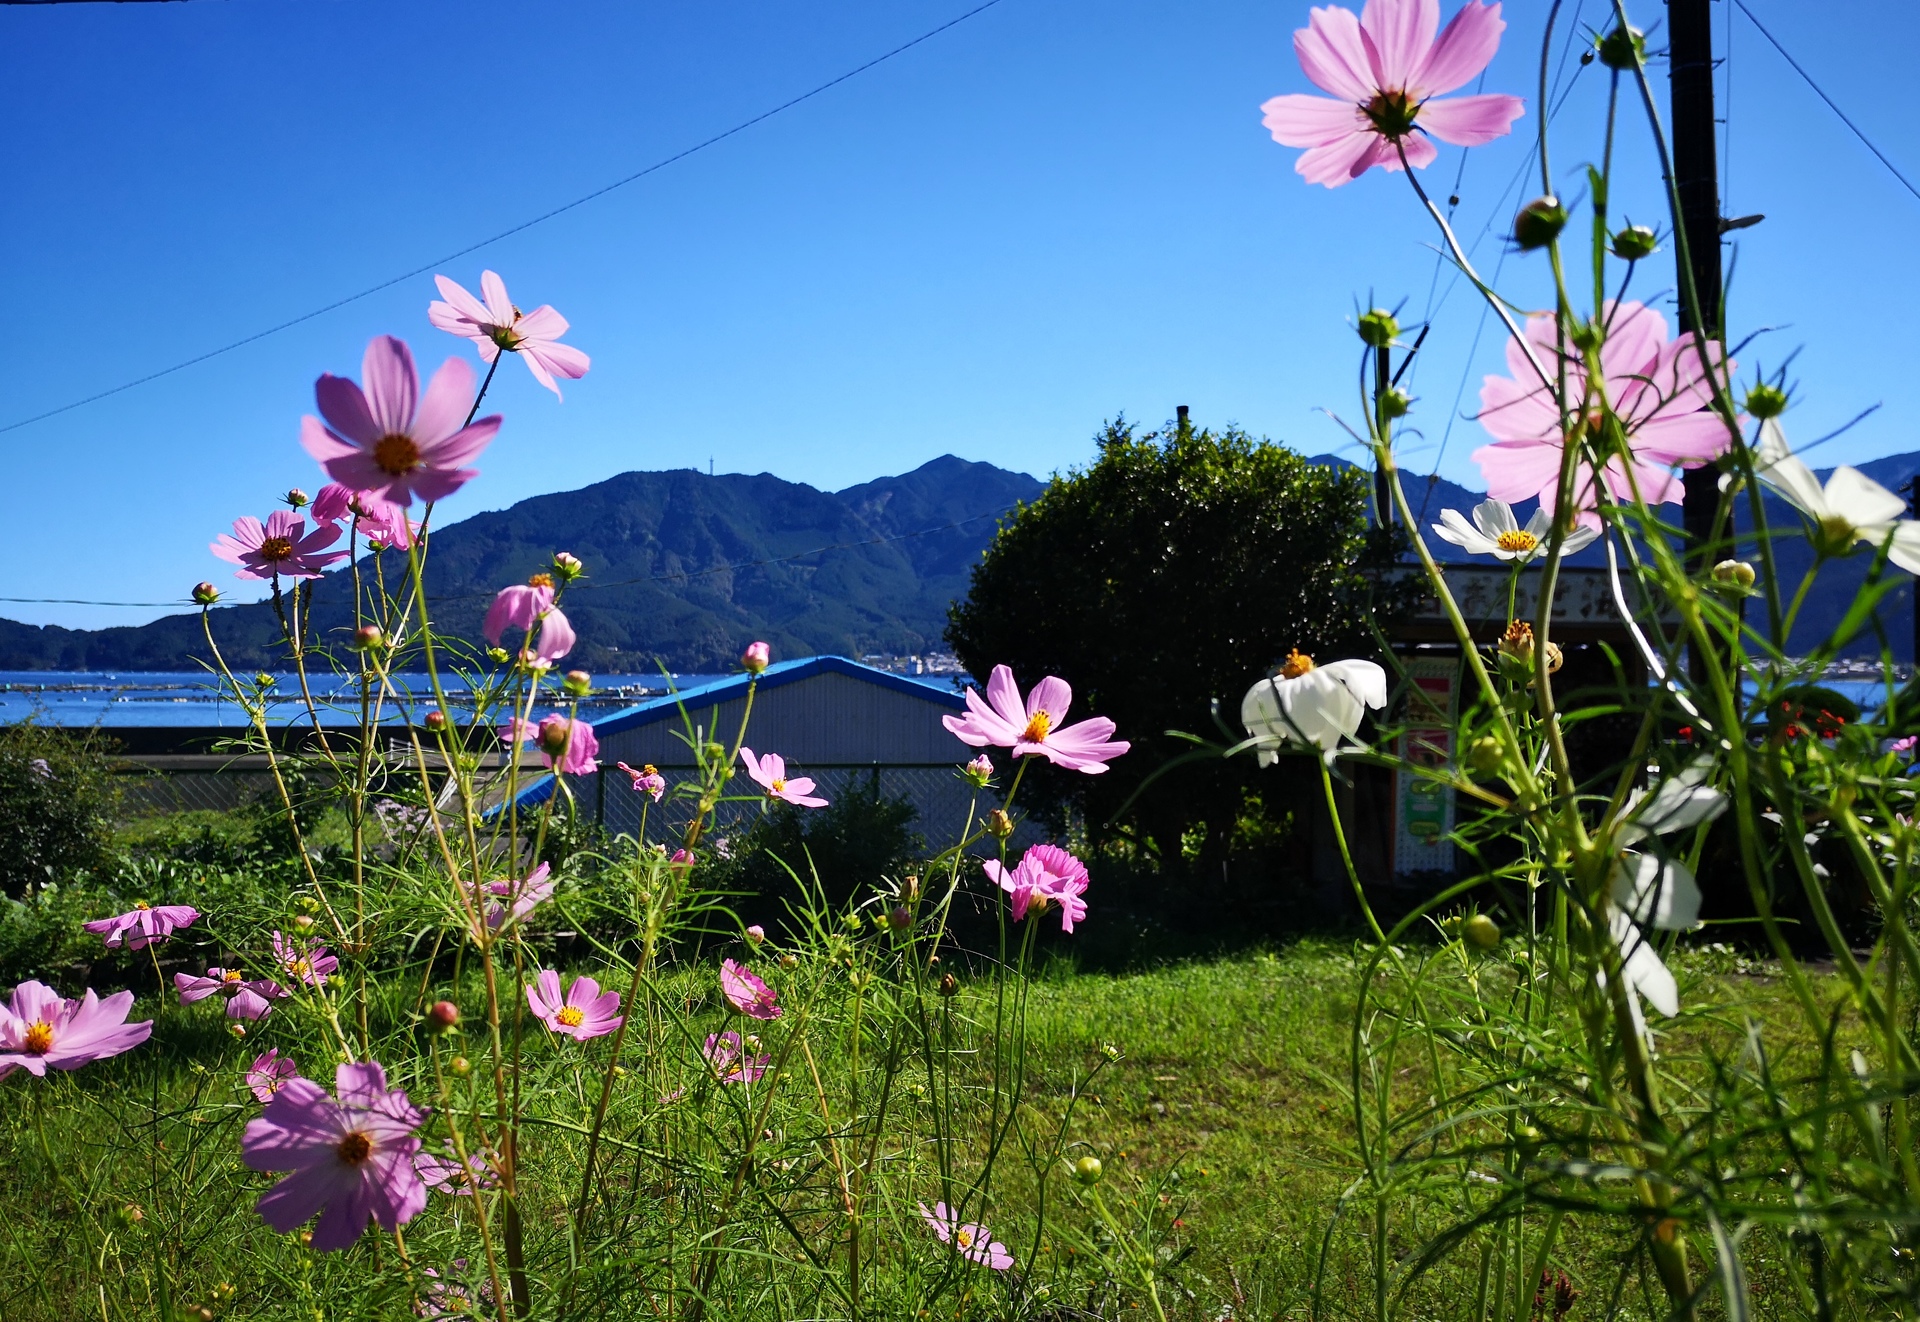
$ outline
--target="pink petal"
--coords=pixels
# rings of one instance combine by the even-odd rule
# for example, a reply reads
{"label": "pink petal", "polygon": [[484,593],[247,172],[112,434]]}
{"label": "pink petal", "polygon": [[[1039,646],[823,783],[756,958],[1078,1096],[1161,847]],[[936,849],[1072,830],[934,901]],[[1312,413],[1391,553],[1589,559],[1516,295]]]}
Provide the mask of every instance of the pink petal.
{"label": "pink petal", "polygon": [[1023,705],[1010,667],[1002,664],[994,667],[987,686],[986,697],[990,712],[1011,729],[1016,731],[1024,727],[1029,718],[1029,713]]}
{"label": "pink petal", "polygon": [[349,379],[322,373],[315,385],[316,404],[327,423],[334,431],[354,442],[370,446],[383,434],[374,418],[360,386]]}
{"label": "pink petal", "polygon": [[1341,186],[1356,177],[1355,164],[1364,159],[1370,161],[1384,141],[1372,128],[1356,131],[1348,138],[1306,151],[1296,162],[1295,169],[1306,182],[1332,188]]}
{"label": "pink petal", "polygon": [[[1427,101],[1420,108],[1416,121],[1420,128],[1441,140],[1457,146],[1475,146],[1487,143],[1510,132],[1511,124],[1524,114],[1525,104],[1520,98],[1503,94],[1484,94]],[[1415,155],[1409,142],[1409,160]]]}
{"label": "pink petal", "polygon": [[599,997],[600,989],[596,979],[583,975],[575,979],[568,992],[566,1000],[567,1005],[583,1009]]}
{"label": "pink petal", "polygon": [[531,340],[556,341],[570,328],[567,320],[550,305],[542,305],[523,315],[512,325],[516,336],[523,342]]}
{"label": "pink petal", "polygon": [[[422,459],[432,467],[451,467],[464,464],[476,457],[496,437],[502,422],[501,415],[489,415],[435,442],[421,442]],[[463,410],[471,405],[469,401],[461,406]],[[470,371],[467,380],[471,383]]]}
{"label": "pink petal", "polygon": [[[460,284],[442,275],[436,275],[434,279],[441,296],[456,314],[477,325],[488,321],[487,308]],[[457,333],[470,334],[474,328],[470,326]]]}
{"label": "pink petal", "polygon": [[1730,448],[1731,440],[1727,423],[1717,413],[1703,411],[1672,417],[1658,418],[1642,424],[1630,435],[1630,445],[1635,455],[1669,466],[1676,464],[1698,465],[1718,457]]}
{"label": "pink petal", "polygon": [[1370,124],[1354,104],[1306,94],[1290,94],[1271,98],[1262,104],[1262,123],[1277,143],[1291,147],[1310,148],[1335,144],[1355,133],[1372,133]]}
{"label": "pink petal", "polygon": [[320,1251],[342,1250],[351,1246],[363,1235],[374,1213],[377,1186],[368,1172],[345,1167],[343,1162],[340,1166],[351,1174],[351,1184],[342,1179],[335,1184],[335,1190],[312,1233],[311,1248]]}
{"label": "pink petal", "polygon": [[1375,59],[1371,64],[1376,88],[1412,89],[1414,78],[1424,64],[1433,43],[1439,20],[1438,0],[1368,0],[1359,21],[1362,36],[1370,42]]}
{"label": "pink petal", "polygon": [[1294,51],[1304,73],[1317,85],[1337,98],[1356,105],[1370,100],[1376,89],[1361,32],[1360,22],[1349,9],[1331,6],[1311,10],[1309,27],[1295,31],[1293,39]]}
{"label": "pink petal", "polygon": [[1034,714],[1044,711],[1051,718],[1052,725],[1060,725],[1071,703],[1072,689],[1063,679],[1047,675],[1029,694],[1026,705],[1026,715],[1029,721]]}
{"label": "pink petal", "polygon": [[408,489],[424,501],[433,502],[448,498],[466,483],[479,475],[479,469],[430,468],[418,471],[402,483],[397,483],[391,490],[397,494]]}
{"label": "pink petal", "polygon": [[1456,14],[1428,51],[1411,81],[1413,89],[1423,98],[1444,94],[1465,85],[1484,69],[1497,51],[1500,35],[1505,27],[1499,4],[1487,5],[1478,0],[1470,0]]}
{"label": "pink petal", "polygon": [[[444,362],[432,379],[413,419],[409,433],[424,454],[460,430],[473,403],[474,383],[473,370],[464,359],[450,358]],[[461,458],[448,461],[459,464]]]}
{"label": "pink petal", "polygon": [[560,389],[545,365],[529,346],[523,343],[516,351],[537,381],[555,394],[559,400],[564,398]]}
{"label": "pink petal", "polygon": [[1470,458],[1479,466],[1491,498],[1512,502],[1526,499],[1556,489],[1561,463],[1561,448],[1557,445],[1512,442],[1486,446],[1474,451]]}
{"label": "pink petal", "polygon": [[1533,376],[1529,368],[1527,375],[1517,379],[1491,375],[1484,378],[1480,398],[1480,411],[1476,418],[1489,434],[1501,441],[1559,441],[1560,421],[1544,388],[1536,385],[1528,388]]}
{"label": "pink petal", "polygon": [[[353,1186],[361,1183],[358,1174],[336,1159],[329,1150],[327,1157],[284,1178],[259,1198],[255,1208],[270,1227],[283,1234],[296,1230],[324,1205],[350,1196]],[[274,1095],[276,1102],[293,1084],[289,1083]]]}
{"label": "pink petal", "polygon": [[501,277],[491,269],[483,271],[481,281],[482,293],[487,305],[488,319],[493,325],[511,328],[515,323],[514,307]]}
{"label": "pink petal", "polygon": [[524,342],[520,351],[530,359],[538,359],[553,373],[573,379],[581,379],[591,367],[591,359],[587,354],[572,346],[543,338]]}
{"label": "pink petal", "polygon": [[418,381],[410,349],[396,337],[381,335],[371,340],[363,356],[363,386],[368,413],[375,429],[370,441],[392,434],[410,434],[418,402]]}

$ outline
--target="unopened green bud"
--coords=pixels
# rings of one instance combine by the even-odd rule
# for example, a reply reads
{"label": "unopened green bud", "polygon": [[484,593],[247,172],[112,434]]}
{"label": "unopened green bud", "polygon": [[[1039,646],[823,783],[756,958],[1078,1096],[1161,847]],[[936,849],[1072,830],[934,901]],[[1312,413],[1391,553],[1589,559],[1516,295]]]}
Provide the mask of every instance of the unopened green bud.
{"label": "unopened green bud", "polygon": [[1524,252],[1545,247],[1556,239],[1568,222],[1568,213],[1555,197],[1549,195],[1538,198],[1524,206],[1516,216],[1513,227],[1513,237],[1518,247]]}
{"label": "unopened green bud", "polygon": [[1490,735],[1477,738],[1468,746],[1465,761],[1472,770],[1485,774],[1499,771],[1505,760],[1505,750],[1498,738]]}
{"label": "unopened green bud", "polygon": [[577,557],[567,552],[557,552],[553,558],[552,569],[555,576],[566,582],[571,582],[584,574],[584,565]]}
{"label": "unopened green bud", "polygon": [[1388,419],[1397,419],[1407,415],[1411,408],[1411,398],[1397,387],[1389,386],[1380,396],[1380,408],[1383,416]]}
{"label": "unopened green bud", "polygon": [[383,632],[378,626],[369,624],[362,626],[356,630],[350,645],[354,651],[377,651],[385,648],[386,642]]}
{"label": "unopened green bud", "polygon": [[1629,71],[1639,68],[1645,61],[1645,41],[1643,33],[1622,23],[1597,40],[1598,55],[1604,65],[1617,71]]}
{"label": "unopened green bud", "polygon": [[1756,384],[1748,393],[1744,403],[1745,412],[1757,419],[1770,419],[1780,416],[1788,407],[1788,398],[1785,391],[1778,387],[1767,383]]}
{"label": "unopened green bud", "polygon": [[1088,1185],[1096,1184],[1102,1178],[1103,1168],[1101,1161],[1096,1157],[1090,1155],[1079,1158],[1073,1165],[1073,1177],[1076,1182]]}
{"label": "unopened green bud", "polygon": [[953,974],[947,973],[942,976],[937,985],[937,990],[941,996],[950,998],[958,994],[959,988],[959,983]]}
{"label": "unopened green bud", "polygon": [[1652,255],[1657,249],[1657,241],[1655,233],[1650,227],[1630,225],[1615,233],[1612,239],[1611,250],[1616,257],[1631,262],[1642,260]]}
{"label": "unopened green bud", "polygon": [[204,606],[213,604],[218,601],[221,594],[218,588],[210,582],[202,581],[194,586],[191,593],[192,600],[196,604]]}
{"label": "unopened green bud", "polygon": [[456,1076],[466,1076],[471,1071],[471,1063],[463,1055],[455,1058],[450,1063],[450,1068]]}
{"label": "unopened green bud", "polygon": [[1000,809],[994,809],[988,814],[985,826],[988,833],[996,838],[1004,840],[1013,833],[1014,825],[1007,813]]}
{"label": "unopened green bud", "polygon": [[590,695],[592,687],[590,674],[580,670],[574,670],[566,673],[563,679],[563,690],[573,697],[584,697]]}
{"label": "unopened green bud", "polygon": [[1749,562],[1730,559],[1717,563],[1710,572],[1714,588],[1731,595],[1744,595],[1752,589],[1756,579],[1755,569]]}
{"label": "unopened green bud", "polygon": [[497,646],[488,648],[487,656],[497,664],[506,663],[511,659],[511,655],[506,649]]}
{"label": "unopened green bud", "polygon": [[1378,349],[1388,347],[1399,336],[1399,327],[1393,314],[1385,310],[1376,308],[1362,315],[1358,322],[1358,334],[1368,346]]}
{"label": "unopened green bud", "polygon": [[1501,933],[1497,924],[1485,914],[1474,914],[1461,924],[1461,934],[1467,942],[1483,950],[1490,950],[1497,946],[1501,939]]}

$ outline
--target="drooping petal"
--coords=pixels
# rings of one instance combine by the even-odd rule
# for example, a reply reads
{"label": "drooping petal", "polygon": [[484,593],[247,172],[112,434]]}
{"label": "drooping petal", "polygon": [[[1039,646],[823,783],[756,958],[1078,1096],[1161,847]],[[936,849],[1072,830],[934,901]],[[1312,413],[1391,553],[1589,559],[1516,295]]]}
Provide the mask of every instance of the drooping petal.
{"label": "drooping petal", "polygon": [[1306,182],[1332,188],[1341,186],[1356,177],[1355,164],[1364,159],[1369,160],[1382,140],[1370,128],[1356,131],[1350,136],[1303,152],[1296,162],[1295,169]]}
{"label": "drooping petal", "polygon": [[1907,507],[1903,499],[1850,466],[1839,466],[1830,476],[1824,488],[1826,506],[1831,513],[1839,516],[1857,528],[1871,528],[1892,523],[1906,513]]}
{"label": "drooping petal", "polygon": [[[1518,97],[1502,94],[1481,94],[1428,101],[1421,106],[1416,121],[1421,129],[1447,143],[1464,147],[1483,145],[1509,133],[1514,122],[1524,114],[1525,102]],[[1415,154],[1409,141],[1408,154],[1411,160]],[[1417,166],[1427,162],[1415,160]]]}
{"label": "drooping petal", "polygon": [[1371,134],[1372,130],[1363,113],[1352,103],[1306,94],[1287,94],[1273,97],[1261,105],[1262,123],[1277,143],[1290,147],[1317,148],[1341,142],[1356,134]]}

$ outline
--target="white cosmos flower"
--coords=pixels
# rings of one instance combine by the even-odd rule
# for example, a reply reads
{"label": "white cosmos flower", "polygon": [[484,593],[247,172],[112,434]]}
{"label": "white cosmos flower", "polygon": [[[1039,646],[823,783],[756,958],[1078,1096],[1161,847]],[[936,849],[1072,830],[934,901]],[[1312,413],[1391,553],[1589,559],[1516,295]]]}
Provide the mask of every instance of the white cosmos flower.
{"label": "white cosmos flower", "polygon": [[[1490,499],[1474,507],[1472,524],[1457,511],[1449,508],[1442,511],[1440,524],[1430,525],[1437,536],[1474,554],[1492,555],[1501,560],[1526,562],[1545,552],[1552,520],[1545,508],[1537,509],[1524,528],[1517,523],[1511,506],[1505,501]],[[1572,554],[1593,542],[1598,536],[1597,529],[1576,525],[1563,541],[1563,554]]]}
{"label": "white cosmos flower", "polygon": [[[1652,1042],[1640,1004],[1642,996],[1661,1014],[1669,1018],[1678,1015],[1677,983],[1647,938],[1625,913],[1615,911],[1610,918],[1610,934],[1622,953],[1629,1009],[1636,1029],[1652,1049]],[[1601,985],[1605,986],[1606,978],[1603,970],[1597,977]]]}
{"label": "white cosmos flower", "polygon": [[1324,753],[1334,753],[1343,738],[1354,735],[1367,708],[1383,709],[1387,700],[1386,674],[1380,665],[1366,660],[1340,660],[1319,667],[1308,657],[1294,650],[1278,673],[1247,690],[1241,709],[1242,724],[1257,742],[1259,766],[1267,766],[1277,760],[1278,752],[1290,742],[1315,745]]}
{"label": "white cosmos flower", "polygon": [[1754,457],[1757,476],[1813,522],[1817,547],[1827,555],[1845,555],[1859,541],[1878,547],[1892,537],[1888,560],[1910,573],[1920,574],[1920,524],[1902,517],[1908,511],[1905,500],[1850,466],[1837,467],[1823,487],[1808,466],[1790,452],[1777,418],[1762,421]]}

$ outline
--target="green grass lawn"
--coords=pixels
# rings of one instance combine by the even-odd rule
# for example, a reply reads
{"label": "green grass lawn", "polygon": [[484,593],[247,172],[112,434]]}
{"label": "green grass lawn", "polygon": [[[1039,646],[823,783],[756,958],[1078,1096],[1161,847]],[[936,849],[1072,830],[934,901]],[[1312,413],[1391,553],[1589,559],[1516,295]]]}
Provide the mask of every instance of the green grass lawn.
{"label": "green grass lawn", "polygon": [[[1263,954],[1108,976],[1052,965],[1031,989],[1029,1094],[1036,1116],[1057,1117],[1078,1089],[1068,1154],[1092,1153],[1107,1167],[1103,1189],[1125,1220],[1152,1214],[1167,1269],[1169,1314],[1197,1319],[1306,1317],[1325,1241],[1328,1316],[1368,1315],[1369,1225],[1354,1221],[1327,1232],[1339,1194],[1355,1179],[1345,1087],[1355,973],[1350,946],[1322,940]],[[396,1291],[336,1312],[327,1284],[349,1285],[382,1251],[364,1244],[349,1255],[311,1255],[260,1227],[249,1209],[263,1180],[238,1166],[237,1128],[250,1112],[226,1077],[258,1044],[234,1042],[213,1018],[174,1011],[148,1048],[43,1084],[18,1073],[0,1084],[0,1255],[0,1317],[8,1321],[162,1316],[161,1276],[172,1276],[177,1317],[208,1302],[221,1317],[410,1317],[409,1297]],[[1721,994],[1762,1020],[1782,1009],[1783,995],[1768,978],[1735,971],[1732,960],[1697,957],[1682,964],[1683,987],[1703,1000]],[[1032,1182],[1013,1175],[990,1210],[1020,1255],[1087,1252],[1064,1180],[1052,1187],[1064,1231],[1038,1247],[1017,1240]],[[1471,1264],[1447,1263],[1410,1297],[1417,1316],[1462,1317]],[[1125,1289],[1084,1299],[1065,1286],[1030,1317],[1142,1316]],[[1578,1281],[1599,1277],[1610,1249],[1570,1225],[1557,1261]],[[558,1068],[542,1076],[545,1099],[566,1114],[579,1085],[576,1075]],[[959,1003],[976,1024],[991,1015],[983,986],[969,986]],[[757,1316],[816,1316],[770,1298]],[[1691,1029],[1737,1040],[1740,1024],[1729,1022]],[[415,1253],[430,1251],[432,1210],[423,1219]],[[1770,1316],[1764,1268],[1755,1276],[1756,1302]],[[983,1296],[971,1316],[995,1317],[999,1305]],[[237,1284],[231,1300],[213,1297],[220,1281]],[[1418,1225],[1397,1225],[1397,1253]],[[391,998],[410,1002],[416,988],[394,986]],[[1597,1299],[1574,1317],[1606,1313]],[[35,1124],[47,1125],[48,1165]]]}

